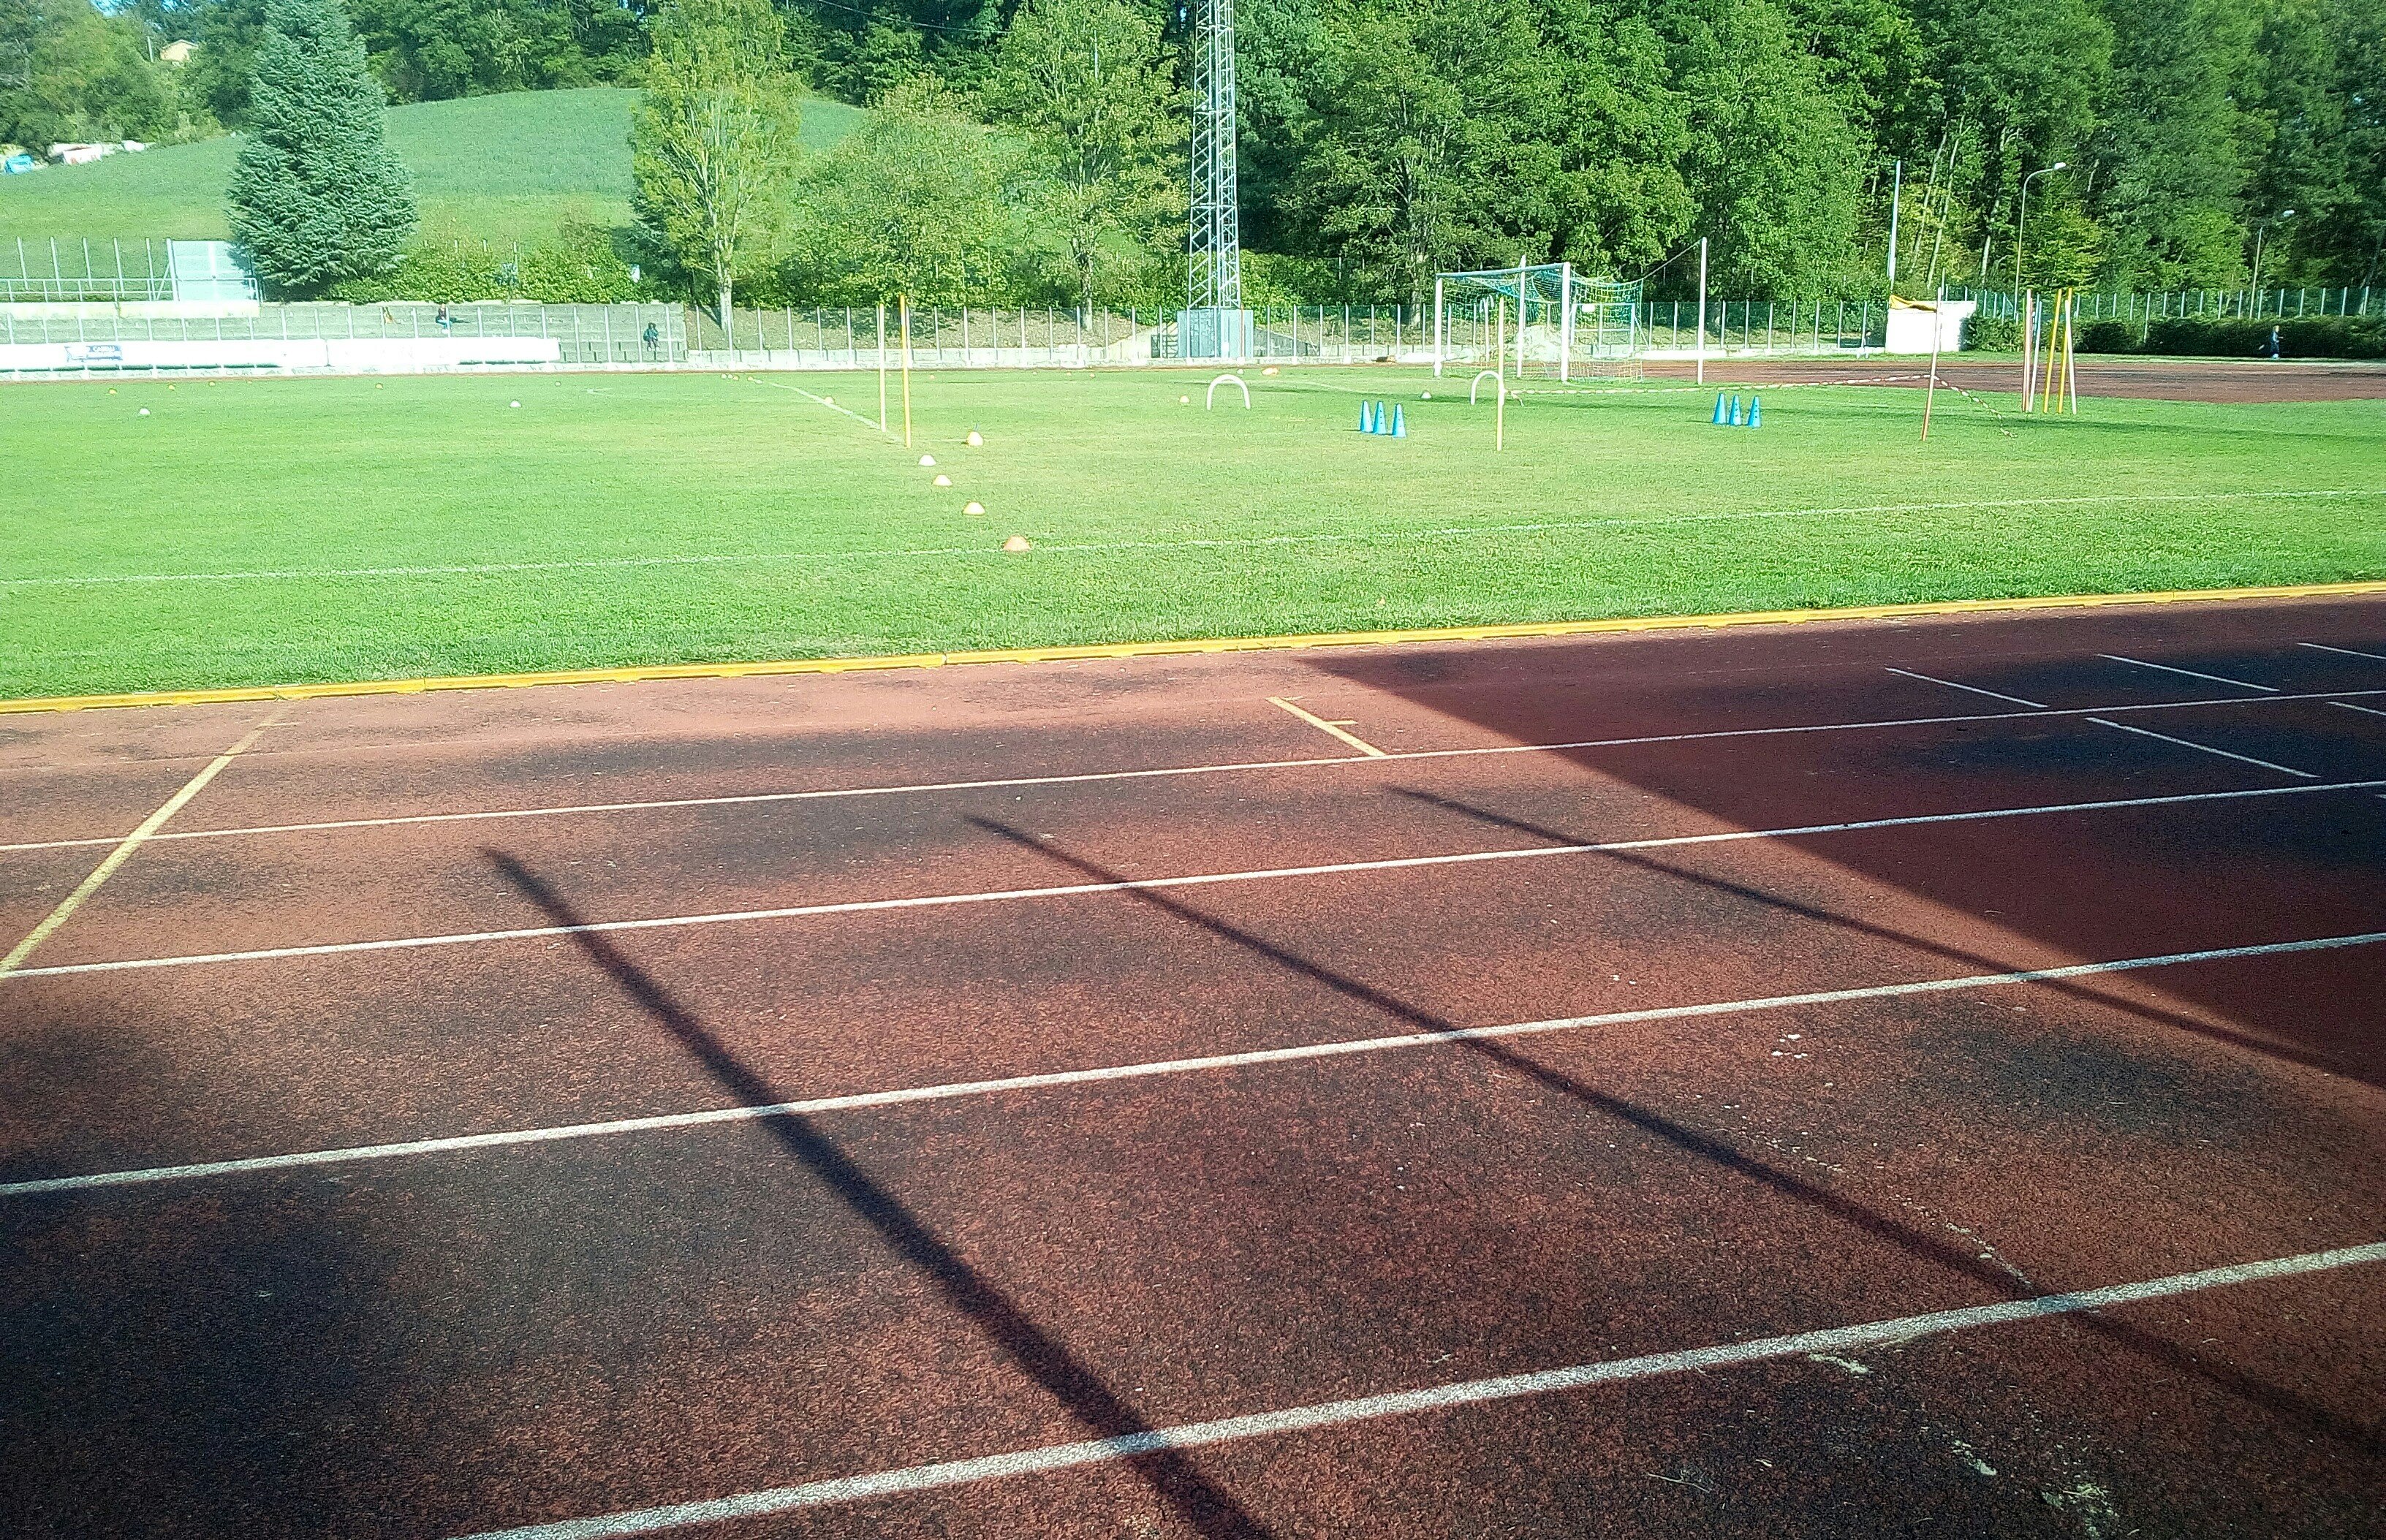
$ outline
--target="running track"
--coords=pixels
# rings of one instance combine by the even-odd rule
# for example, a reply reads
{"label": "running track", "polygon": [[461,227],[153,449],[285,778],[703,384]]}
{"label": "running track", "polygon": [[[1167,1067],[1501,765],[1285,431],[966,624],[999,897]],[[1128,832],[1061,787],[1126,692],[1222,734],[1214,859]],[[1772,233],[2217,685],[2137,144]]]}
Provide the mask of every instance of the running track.
{"label": "running track", "polygon": [[12,945],[198,774],[215,772],[0,983],[0,1521],[9,1535],[991,1535],[2376,1534],[2386,1453],[2386,604],[2364,600],[2011,617],[21,717],[0,726],[0,945]]}

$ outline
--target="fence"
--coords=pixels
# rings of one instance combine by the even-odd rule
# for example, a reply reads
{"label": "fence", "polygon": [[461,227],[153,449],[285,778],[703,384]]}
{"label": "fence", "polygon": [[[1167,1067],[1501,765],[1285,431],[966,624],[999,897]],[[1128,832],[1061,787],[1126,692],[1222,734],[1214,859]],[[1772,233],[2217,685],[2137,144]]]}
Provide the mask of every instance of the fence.
{"label": "fence", "polygon": [[[2291,319],[2309,318],[2386,316],[2386,294],[2369,286],[2333,288],[2204,290],[2156,293],[2081,294],[2078,299],[2079,320],[2120,320],[2142,325],[2163,319]],[[1969,298],[1979,303],[1981,315],[2018,319],[2018,301],[2010,290],[1950,289],[1948,298]]]}
{"label": "fence", "polygon": [[[960,307],[923,308],[912,313],[911,355],[916,367],[1031,368],[1169,363],[1178,357],[1175,314],[1165,312]],[[726,331],[710,316],[690,310],[687,320],[691,362],[718,367],[809,369],[874,368],[881,341],[874,307],[735,310]],[[1255,307],[1253,360],[1337,364],[1429,360],[1436,342],[1430,307]],[[1830,354],[1881,346],[1885,307],[1875,301],[1710,301],[1707,309],[1707,350],[1711,355]],[[1593,328],[1576,329],[1576,361],[1605,355],[1689,354],[1696,350],[1700,311],[1695,300],[1633,306],[1620,318],[1602,317],[1597,336],[1629,338],[1621,350],[1593,340]],[[1446,314],[1443,346],[1453,360],[1488,355],[1494,322],[1488,308],[1452,306]],[[898,317],[889,307],[884,342],[891,359],[899,344]]]}
{"label": "fence", "polygon": [[256,302],[259,287],[227,242],[143,241],[135,247],[117,239],[101,243],[74,239],[29,242],[19,238],[13,242],[14,272],[8,270],[9,250],[0,247],[0,303],[155,303],[173,301]]}
{"label": "fence", "polygon": [[[911,312],[911,352],[914,367],[1036,368],[1171,363],[1178,357],[1177,319],[1174,311],[963,307],[926,307]],[[707,366],[797,369],[874,368],[881,344],[879,312],[873,307],[735,310],[726,331],[711,316],[690,310],[687,320],[693,362]],[[1352,364],[1422,353],[1433,344],[1428,314],[1398,306],[1264,307],[1253,309],[1255,359]],[[891,306],[885,313],[884,344],[891,360],[899,345],[898,316]]]}
{"label": "fence", "polygon": [[11,375],[265,372],[292,369],[407,372],[447,368],[545,366],[568,369],[678,364],[688,357],[687,312],[678,305],[391,304],[373,306],[315,304],[260,306],[253,315],[177,317],[112,311],[105,307],[76,305],[0,307],[0,371]]}

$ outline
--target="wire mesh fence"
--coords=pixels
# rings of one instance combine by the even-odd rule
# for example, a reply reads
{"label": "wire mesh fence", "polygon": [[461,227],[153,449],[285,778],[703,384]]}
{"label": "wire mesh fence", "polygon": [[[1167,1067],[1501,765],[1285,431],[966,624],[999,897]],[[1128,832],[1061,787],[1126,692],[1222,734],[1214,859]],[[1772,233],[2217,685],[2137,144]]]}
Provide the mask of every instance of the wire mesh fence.
{"label": "wire mesh fence", "polygon": [[247,313],[170,315],[148,308],[84,304],[0,306],[0,372],[10,376],[251,372],[299,369],[406,372],[446,368],[498,367],[596,368],[681,363],[688,353],[687,310],[675,304],[570,305],[492,303],[446,306],[395,301],[384,305],[300,304],[249,306]]}
{"label": "wire mesh fence", "polygon": [[[2279,288],[2079,294],[2079,319],[2086,321],[2116,320],[2140,324],[2173,319],[2290,319],[2386,316],[2386,293],[2372,286],[2342,286],[2334,288]],[[1949,291],[1949,297],[1978,301],[1980,314],[2002,319],[2019,319],[2019,297],[2011,290],[1965,289]]]}

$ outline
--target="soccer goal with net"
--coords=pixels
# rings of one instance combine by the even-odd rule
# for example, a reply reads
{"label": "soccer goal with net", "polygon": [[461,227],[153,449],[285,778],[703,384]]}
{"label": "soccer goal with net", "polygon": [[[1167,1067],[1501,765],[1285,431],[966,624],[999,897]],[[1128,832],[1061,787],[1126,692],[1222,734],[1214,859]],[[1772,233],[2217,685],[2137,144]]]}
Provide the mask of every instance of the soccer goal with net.
{"label": "soccer goal with net", "polygon": [[1571,263],[1521,264],[1512,268],[1438,274],[1436,282],[1436,369],[1448,366],[1497,369],[1518,377],[1560,380],[1639,380],[1644,337],[1640,324],[1641,283],[1588,278],[1576,272]]}

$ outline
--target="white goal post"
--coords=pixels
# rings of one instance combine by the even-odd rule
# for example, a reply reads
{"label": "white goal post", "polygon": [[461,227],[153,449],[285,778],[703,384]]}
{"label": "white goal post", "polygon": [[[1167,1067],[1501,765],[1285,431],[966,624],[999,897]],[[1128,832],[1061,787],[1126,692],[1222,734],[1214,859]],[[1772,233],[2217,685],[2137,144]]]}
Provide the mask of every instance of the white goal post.
{"label": "white goal post", "polygon": [[1569,383],[1576,379],[1639,379],[1645,337],[1640,316],[1641,284],[1577,275],[1570,262],[1535,264],[1521,260],[1515,267],[1438,274],[1435,285],[1435,368],[1438,374],[1446,364],[1488,368],[1514,377],[1541,376]]}

